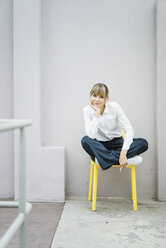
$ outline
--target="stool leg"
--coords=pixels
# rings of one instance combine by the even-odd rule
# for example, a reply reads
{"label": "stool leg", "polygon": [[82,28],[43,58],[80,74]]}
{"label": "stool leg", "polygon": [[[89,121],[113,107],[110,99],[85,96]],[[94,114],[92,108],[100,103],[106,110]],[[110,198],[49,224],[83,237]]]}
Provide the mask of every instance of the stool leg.
{"label": "stool leg", "polygon": [[133,202],[133,191],[132,182],[133,182],[132,175],[132,171],[130,167],[131,180],[131,187],[132,199]]}
{"label": "stool leg", "polygon": [[95,161],[91,160],[91,164],[90,173],[89,188],[89,193],[88,200],[91,201],[92,189],[93,173],[94,167],[94,162]]}
{"label": "stool leg", "polygon": [[94,169],[93,184],[93,192],[92,207],[92,211],[95,211],[96,209],[96,204],[97,190],[97,182],[98,172],[98,168],[96,164],[94,162]]}
{"label": "stool leg", "polygon": [[132,185],[133,199],[133,210],[136,211],[137,211],[137,199],[136,184],[136,179],[135,170],[135,166],[133,166],[135,165],[131,166],[131,172],[132,176],[131,174],[132,181]]}

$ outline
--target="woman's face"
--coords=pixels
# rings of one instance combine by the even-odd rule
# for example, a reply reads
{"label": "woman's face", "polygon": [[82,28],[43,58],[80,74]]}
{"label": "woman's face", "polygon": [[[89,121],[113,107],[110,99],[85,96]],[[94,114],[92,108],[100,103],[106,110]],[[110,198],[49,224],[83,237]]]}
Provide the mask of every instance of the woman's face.
{"label": "woman's face", "polygon": [[91,94],[90,100],[92,105],[93,105],[99,108],[103,108],[106,102],[106,99],[102,96],[97,95],[93,94],[92,96]]}

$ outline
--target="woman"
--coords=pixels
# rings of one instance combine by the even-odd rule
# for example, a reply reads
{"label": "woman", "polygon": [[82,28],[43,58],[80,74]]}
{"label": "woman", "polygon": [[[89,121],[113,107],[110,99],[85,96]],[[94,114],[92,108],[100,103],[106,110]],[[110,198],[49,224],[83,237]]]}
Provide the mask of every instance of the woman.
{"label": "woman", "polygon": [[[117,102],[113,102],[109,101],[109,96],[108,87],[104,84],[95,84],[92,88],[90,92],[90,103],[83,110],[84,119],[85,125],[85,131],[87,135],[83,137],[81,141],[82,145],[86,152],[90,155],[92,160],[95,161],[95,157],[96,157],[102,169],[105,170],[112,166],[114,164],[120,164],[120,168],[125,168],[128,164],[126,159],[140,154],[144,152],[148,149],[148,143],[145,139],[141,138],[134,138],[134,130],[125,114],[122,109]],[[125,139],[122,138],[122,129],[125,133]]]}

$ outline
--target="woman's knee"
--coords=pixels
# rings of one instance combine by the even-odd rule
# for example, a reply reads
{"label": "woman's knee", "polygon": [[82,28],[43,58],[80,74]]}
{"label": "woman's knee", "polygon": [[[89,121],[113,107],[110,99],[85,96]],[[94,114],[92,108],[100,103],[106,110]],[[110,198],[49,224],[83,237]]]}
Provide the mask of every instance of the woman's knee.
{"label": "woman's knee", "polygon": [[148,150],[148,145],[149,147],[147,140],[143,138],[141,138],[141,147],[144,151]]}
{"label": "woman's knee", "polygon": [[81,140],[81,143],[83,147],[88,143],[89,137],[88,136],[84,136]]}

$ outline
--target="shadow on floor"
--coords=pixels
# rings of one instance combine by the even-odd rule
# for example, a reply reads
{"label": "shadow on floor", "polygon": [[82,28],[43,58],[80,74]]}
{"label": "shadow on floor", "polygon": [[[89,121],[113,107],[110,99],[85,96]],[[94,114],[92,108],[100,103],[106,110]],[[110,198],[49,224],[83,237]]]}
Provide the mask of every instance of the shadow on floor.
{"label": "shadow on floor", "polygon": [[[58,223],[62,213],[64,207],[64,203],[60,202],[57,202],[53,203],[32,203],[32,209],[30,213],[27,218],[27,248],[50,248]],[[14,220],[16,217],[18,213],[18,209],[16,208],[0,208],[0,237],[3,237],[2,236]],[[19,246],[19,238],[18,231],[17,233],[8,246],[8,248],[18,248]]]}

